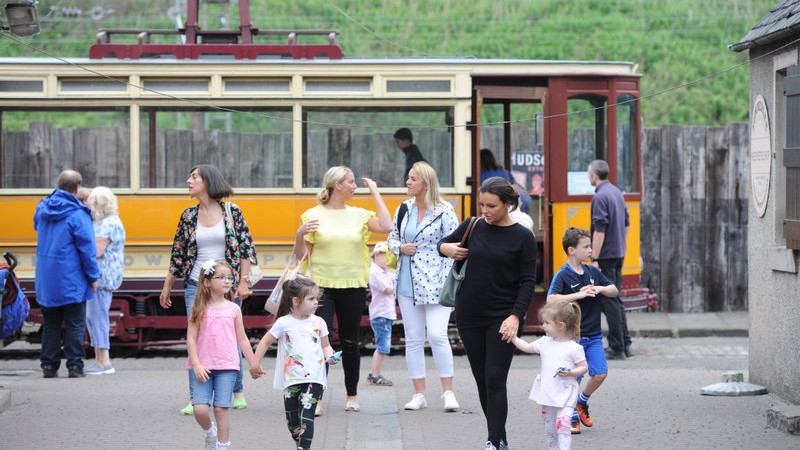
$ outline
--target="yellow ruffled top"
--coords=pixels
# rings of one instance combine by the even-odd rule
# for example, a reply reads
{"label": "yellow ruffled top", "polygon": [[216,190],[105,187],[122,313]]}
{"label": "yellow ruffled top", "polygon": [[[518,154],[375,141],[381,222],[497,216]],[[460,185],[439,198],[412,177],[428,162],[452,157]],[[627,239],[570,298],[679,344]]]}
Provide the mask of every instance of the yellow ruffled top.
{"label": "yellow ruffled top", "polygon": [[368,286],[370,257],[367,242],[371,234],[366,222],[377,215],[372,211],[357,207],[347,206],[341,209],[332,209],[319,205],[304,212],[300,217],[303,222],[313,219],[319,220],[319,226],[316,232],[305,235],[305,240],[313,245],[311,257],[311,276],[314,282],[324,288],[364,288]]}

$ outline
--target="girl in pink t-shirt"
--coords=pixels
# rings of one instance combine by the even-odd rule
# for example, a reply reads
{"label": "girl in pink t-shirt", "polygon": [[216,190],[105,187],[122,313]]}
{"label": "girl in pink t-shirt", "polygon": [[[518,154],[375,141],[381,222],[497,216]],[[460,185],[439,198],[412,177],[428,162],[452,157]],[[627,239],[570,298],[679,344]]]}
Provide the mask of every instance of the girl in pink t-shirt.
{"label": "girl in pink t-shirt", "polygon": [[570,423],[579,392],[579,386],[576,378],[587,373],[588,369],[583,347],[575,341],[580,335],[581,314],[579,306],[575,303],[557,300],[549,302],[538,312],[546,336],[529,343],[516,336],[513,343],[519,350],[529,353],[539,353],[541,357],[541,372],[535,379],[530,398],[541,405],[545,426],[545,434],[548,450],[569,450],[571,446],[571,436]]}
{"label": "girl in pink t-shirt", "polygon": [[[194,407],[194,417],[203,430],[207,449],[227,450],[230,445],[229,437],[230,425],[228,411],[232,404],[233,388],[240,365],[238,350],[242,352],[251,367],[257,366],[252,348],[244,330],[241,310],[232,300],[232,287],[234,279],[231,266],[224,260],[209,260],[202,264],[198,283],[198,287],[187,329],[187,346],[189,357],[187,364],[192,390],[192,403]],[[209,410],[213,398],[215,425],[211,420]]]}

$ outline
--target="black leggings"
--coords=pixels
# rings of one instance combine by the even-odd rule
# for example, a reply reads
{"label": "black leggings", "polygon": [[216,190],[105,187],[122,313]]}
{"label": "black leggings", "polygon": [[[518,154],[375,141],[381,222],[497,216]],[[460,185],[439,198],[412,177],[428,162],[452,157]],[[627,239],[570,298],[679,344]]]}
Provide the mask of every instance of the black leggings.
{"label": "black leggings", "polygon": [[314,416],[317,402],[321,399],[323,392],[323,385],[316,383],[304,383],[290,386],[286,390],[286,395],[284,396],[285,412],[288,428],[298,448],[310,449],[314,433]]}
{"label": "black leggings", "polygon": [[505,427],[508,413],[507,380],[515,346],[502,341],[499,329],[503,319],[499,319],[494,323],[480,327],[458,328],[471,368],[473,376],[477,385],[480,401],[487,424],[488,439],[495,447],[499,447],[499,440],[507,441]]}
{"label": "black leggings", "polygon": [[338,326],[338,333],[342,354],[342,364],[345,378],[346,396],[356,396],[359,379],[360,363],[360,325],[366,302],[366,288],[324,288],[322,302],[317,311],[317,315],[324,319],[330,332],[334,333],[334,312],[336,317]]}

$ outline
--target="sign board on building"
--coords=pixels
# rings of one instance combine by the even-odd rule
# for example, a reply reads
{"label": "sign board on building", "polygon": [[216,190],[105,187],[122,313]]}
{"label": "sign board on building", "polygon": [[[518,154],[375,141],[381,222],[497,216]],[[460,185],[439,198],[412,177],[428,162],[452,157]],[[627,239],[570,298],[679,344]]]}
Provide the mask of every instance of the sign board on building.
{"label": "sign board on building", "polygon": [[766,211],[769,194],[770,184],[772,151],[771,150],[771,139],[770,126],[766,102],[763,96],[759,95],[755,99],[751,116],[750,151],[751,182],[752,184],[753,204],[759,217],[763,217]]}

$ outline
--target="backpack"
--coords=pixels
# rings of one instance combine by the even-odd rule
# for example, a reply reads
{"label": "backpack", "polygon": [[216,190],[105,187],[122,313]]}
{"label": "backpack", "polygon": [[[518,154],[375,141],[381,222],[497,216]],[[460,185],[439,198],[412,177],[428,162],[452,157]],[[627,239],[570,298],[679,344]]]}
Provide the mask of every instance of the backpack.
{"label": "backpack", "polygon": [[7,252],[2,255],[7,262],[0,262],[0,297],[2,300],[2,309],[0,312],[0,339],[4,339],[17,333],[21,328],[30,311],[30,304],[21,287],[13,271],[17,264],[16,259],[13,254]]}

